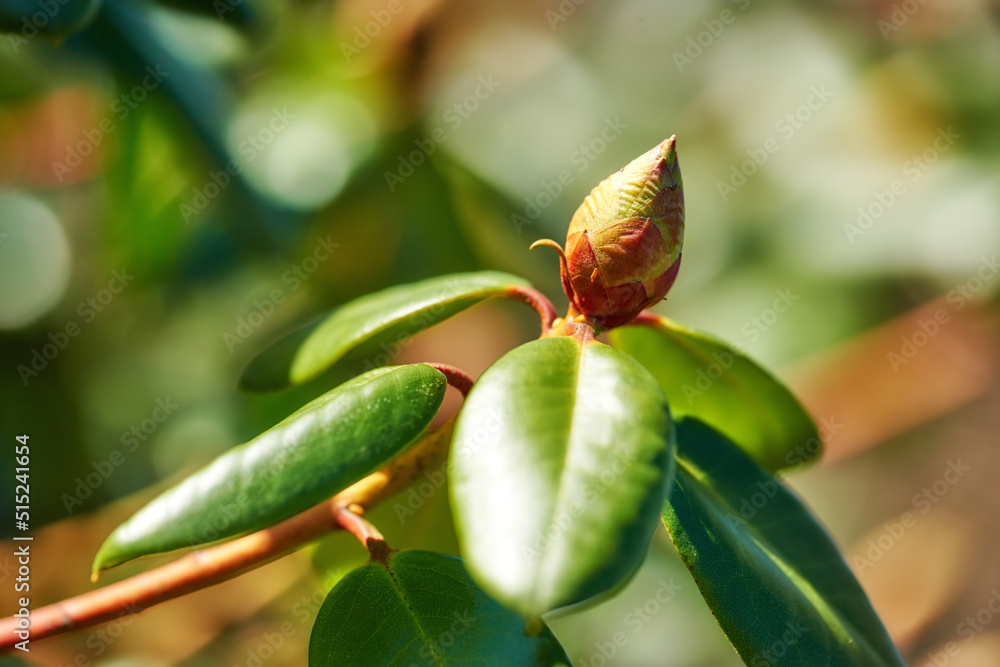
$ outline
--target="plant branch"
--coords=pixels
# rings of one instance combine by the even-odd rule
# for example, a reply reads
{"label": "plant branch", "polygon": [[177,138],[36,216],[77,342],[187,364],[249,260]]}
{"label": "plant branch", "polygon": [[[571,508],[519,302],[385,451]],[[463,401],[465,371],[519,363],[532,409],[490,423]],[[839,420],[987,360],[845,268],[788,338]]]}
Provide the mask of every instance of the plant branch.
{"label": "plant branch", "polygon": [[557,312],[554,306],[551,302],[544,294],[533,288],[519,285],[510,288],[504,296],[512,299],[519,300],[529,305],[536,310],[541,319],[542,338],[548,335],[557,317]]}
{"label": "plant branch", "polygon": [[[455,422],[453,418],[383,468],[357,482],[327,501],[274,526],[240,538],[188,554],[176,561],[93,591],[34,610],[30,614],[30,638],[36,640],[98,624],[140,612],[152,606],[228,580],[268,563],[329,532],[347,527],[372,549],[368,538],[379,539],[378,531],[357,514],[400,491],[424,470],[445,463]],[[12,649],[17,640],[18,618],[9,617],[0,621],[0,650]]]}
{"label": "plant branch", "polygon": [[440,371],[446,376],[448,384],[454,387],[461,393],[463,397],[466,397],[474,384],[474,380],[464,371],[454,366],[438,363],[428,363],[428,365]]}
{"label": "plant branch", "polygon": [[336,519],[338,526],[351,533],[367,548],[371,540],[385,542],[384,537],[376,527],[362,516],[365,508],[357,504],[353,504],[346,506],[341,506],[336,513]]}

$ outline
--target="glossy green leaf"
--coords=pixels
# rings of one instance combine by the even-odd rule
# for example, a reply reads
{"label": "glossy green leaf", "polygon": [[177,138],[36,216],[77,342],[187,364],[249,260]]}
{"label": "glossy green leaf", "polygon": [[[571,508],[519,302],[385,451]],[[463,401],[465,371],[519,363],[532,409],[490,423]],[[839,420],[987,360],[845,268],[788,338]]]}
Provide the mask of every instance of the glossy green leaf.
{"label": "glossy green leaf", "polygon": [[319,397],[256,438],[223,454],[208,466],[158,497],[114,531],[99,550],[94,566],[95,572],[141,556],[209,542],[269,526],[325,500],[381,466],[415,441],[436,414],[447,387],[444,375],[426,364],[379,368],[356,378]]}
{"label": "glossy green leaf", "polygon": [[660,318],[656,326],[629,326],[614,330],[609,334],[612,345],[634,357],[656,377],[667,396],[675,419],[690,415],[712,425],[741,447],[759,464],[772,472],[812,460],[820,454],[821,445],[815,424],[798,401],[784,385],[750,359],[726,344],[702,333],[692,331],[665,318]]}
{"label": "glossy green leaf", "polygon": [[623,583],[643,560],[669,486],[673,455],[673,430],[666,399],[653,377],[631,358],[592,339],[585,343],[572,336],[540,339],[511,351],[485,372],[471,392],[457,422],[451,457],[452,500],[463,555],[473,576],[491,596],[528,617],[614,590]]}
{"label": "glossy green leaf", "polygon": [[570,665],[569,660],[550,630],[543,624],[529,635],[522,619],[490,598],[477,587],[466,572],[460,559],[424,551],[405,551],[390,554],[382,560],[374,560],[345,576],[330,593],[320,610],[310,638],[309,667],[367,667],[371,665],[441,665],[450,667],[504,665],[523,667]]}
{"label": "glossy green leaf", "polygon": [[279,341],[252,361],[245,371],[240,382],[242,388],[257,391],[275,390],[302,383],[320,374],[354,348],[365,342],[379,343],[383,349],[370,360],[373,366],[383,365],[391,359],[400,342],[490,297],[503,294],[515,286],[528,284],[522,278],[498,272],[483,271],[444,276],[389,288],[354,300],[337,309],[324,319]]}
{"label": "glossy green leaf", "polygon": [[663,521],[715,617],[746,664],[886,666],[904,665],[863,591],[832,541],[798,498],[716,430],[690,417],[677,423],[678,460],[673,491],[663,511]]}

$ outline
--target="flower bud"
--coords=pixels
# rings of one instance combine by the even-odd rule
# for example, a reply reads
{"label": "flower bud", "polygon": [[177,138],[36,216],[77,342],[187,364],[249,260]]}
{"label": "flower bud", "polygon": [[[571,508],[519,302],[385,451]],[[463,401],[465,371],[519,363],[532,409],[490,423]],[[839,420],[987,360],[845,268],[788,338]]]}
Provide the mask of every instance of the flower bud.
{"label": "flower bud", "polygon": [[[563,287],[574,309],[585,317],[588,323],[602,330],[627,324],[644,309],[660,301],[671,287],[679,269],[684,226],[682,182],[675,150],[675,137],[671,137],[602,182],[594,188],[573,216],[569,227],[561,269]],[[539,241],[538,243],[559,247],[552,241]]]}

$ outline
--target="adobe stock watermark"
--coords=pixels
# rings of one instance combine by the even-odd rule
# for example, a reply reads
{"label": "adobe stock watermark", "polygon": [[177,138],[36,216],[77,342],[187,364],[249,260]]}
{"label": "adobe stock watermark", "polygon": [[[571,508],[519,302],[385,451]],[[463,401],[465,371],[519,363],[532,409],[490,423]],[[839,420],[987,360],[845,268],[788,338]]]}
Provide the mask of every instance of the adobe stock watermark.
{"label": "adobe stock watermark", "polygon": [[[577,177],[568,168],[559,172],[553,180],[543,180],[541,184],[542,188],[535,196],[525,197],[525,207],[521,213],[511,213],[510,219],[518,234],[522,234],[525,226],[532,225],[541,215],[564,191],[565,187],[572,185]],[[621,121],[620,116],[606,117],[604,125],[598,135],[572,152],[569,157],[569,164],[576,168],[577,174],[581,174],[608,149],[608,145],[616,141],[630,125]]]}
{"label": "adobe stock watermark", "polygon": [[[11,32],[6,36],[14,54],[18,53],[22,45],[26,44],[33,38],[53,20],[65,6],[74,0],[37,0],[36,4],[40,11],[22,16],[20,29],[17,33]],[[16,5],[15,13],[20,9],[20,5]]]}
{"label": "adobe stock watermark", "polygon": [[989,257],[982,257],[980,266],[974,275],[957,285],[946,294],[946,302],[952,306],[953,311],[958,312],[971,302],[984,287],[995,279],[1000,272],[1000,264],[997,259],[997,253]]}
{"label": "adobe stock watermark", "polygon": [[394,511],[400,524],[404,524],[410,517],[415,515],[434,494],[444,486],[447,478],[445,472],[447,465],[440,469],[423,471],[423,480],[419,479],[410,484],[405,501],[397,501],[394,505]]}
{"label": "adobe stock watermark", "polygon": [[[476,624],[479,619],[474,613],[474,609],[470,608],[461,612],[456,611],[452,613],[450,626],[433,638],[425,637],[427,643],[417,650],[421,661],[409,663],[408,667],[420,667],[424,665],[436,665],[440,663],[438,655],[443,654]],[[261,667],[275,656],[280,648],[298,633],[298,628],[288,620],[279,625],[275,631],[261,633],[261,640],[247,650],[245,660],[233,667]],[[327,595],[325,588],[321,587],[315,590],[312,595],[304,596],[294,604],[291,610],[301,626],[311,627]]]}
{"label": "adobe stock watermark", "polygon": [[0,584],[4,584],[13,577],[18,574],[18,563],[16,560],[12,560],[10,553],[4,555],[3,562],[0,566]]}
{"label": "adobe stock watermark", "polygon": [[875,190],[869,204],[857,208],[858,217],[854,223],[844,223],[843,228],[849,242],[854,245],[858,237],[863,235],[907,192],[908,184],[916,183],[937,161],[945,153],[952,147],[961,135],[948,126],[947,129],[939,128],[933,143],[920,153],[914,155],[902,165],[901,171],[905,178],[894,179],[886,190]]}
{"label": "adobe stock watermark", "polygon": [[212,7],[220,20],[224,20],[225,15],[229,13],[234,12],[243,4],[245,0],[213,0]]}
{"label": "adobe stock watermark", "polygon": [[270,469],[263,470],[251,481],[249,487],[227,503],[214,505],[200,516],[193,524],[188,543],[193,548],[232,535],[231,528],[243,514],[252,504],[252,500],[268,490],[274,480],[280,476],[285,464],[277,461]]}
{"label": "adobe stock watermark", "polygon": [[[735,354],[726,350],[721,350],[712,354],[712,361],[697,370],[692,378],[681,387],[689,406],[706,392],[732,367],[736,360]],[[764,309],[757,315],[750,318],[740,327],[740,331],[751,343],[755,342],[775,324],[781,315],[789,311],[801,297],[788,288],[775,290],[775,297],[770,307]],[[746,345],[740,340],[731,344],[735,353],[742,354]]]}
{"label": "adobe stock watermark", "polygon": [[793,646],[808,632],[808,628],[799,622],[787,621],[784,626],[784,630],[781,637],[776,640],[765,650],[751,658],[749,667],[773,667],[782,664],[782,660],[789,650]]}
{"label": "adobe stock watermark", "polygon": [[[723,33],[727,27],[735,22],[739,15],[729,8],[722,10],[716,18],[707,19],[702,22],[704,29],[694,35],[688,35],[686,42],[686,46],[683,51],[673,51],[673,60],[679,72],[683,73],[685,67],[693,64],[706,50],[710,48]],[[739,11],[743,13],[750,5],[752,0],[730,0],[733,4],[737,5]]]}
{"label": "adobe stock watermark", "polygon": [[[415,515],[436,492],[445,486],[445,482],[453,464],[450,458],[436,470],[424,471],[424,479],[410,484],[405,498],[394,503],[394,512],[402,525],[411,517]],[[463,458],[473,457],[482,450],[496,447],[499,443],[496,436],[507,422],[507,417],[504,412],[497,408],[492,408],[486,420],[462,443],[454,442],[456,456]]]}
{"label": "adobe stock watermark", "polygon": [[446,142],[449,137],[449,133],[457,131],[471,115],[477,111],[482,103],[489,99],[502,84],[492,73],[487,76],[479,76],[474,90],[442,113],[442,119],[449,129],[438,125],[423,139],[415,139],[414,144],[416,148],[408,153],[398,155],[398,165],[395,171],[384,171],[384,177],[390,192],[395,192],[396,188],[403,183],[437,150],[438,146]]}
{"label": "adobe stock watermark", "polygon": [[421,665],[437,665],[441,663],[439,655],[447,653],[448,649],[477,622],[477,618],[472,612],[472,608],[461,612],[453,612],[452,617],[454,619],[448,629],[443,631],[433,639],[426,637],[428,644],[418,649],[418,655],[423,659],[422,663],[411,662],[409,667],[421,667]]}
{"label": "adobe stock watermark", "polygon": [[275,107],[266,125],[253,134],[247,134],[237,147],[238,157],[232,159],[220,171],[210,171],[203,185],[192,189],[192,198],[187,202],[180,203],[178,209],[185,223],[190,224],[191,220],[206,209],[213,200],[232,182],[232,178],[241,174],[245,165],[250,163],[270,145],[281,132],[288,128],[296,116],[288,112],[286,106],[279,110]]}
{"label": "adobe stock watermark", "polygon": [[888,42],[891,34],[899,31],[922,6],[926,4],[927,0],[902,0],[904,1],[893,4],[888,19],[878,19],[877,26],[884,40]]}
{"label": "adobe stock watermark", "polygon": [[[897,521],[883,523],[883,530],[877,537],[871,538],[864,544],[867,548],[863,556],[857,555],[852,558],[852,564],[855,568],[860,579],[866,571],[883,558],[886,553],[902,540],[908,530],[916,524],[919,517],[913,511],[902,512]],[[962,464],[961,459],[947,462],[947,467],[940,478],[925,486],[911,498],[911,506],[922,515],[928,514],[973,467]]]}
{"label": "adobe stock watermark", "polygon": [[[756,483],[755,490],[740,498],[735,508],[738,514],[727,514],[726,520],[734,527],[743,527],[748,522],[754,519],[758,514],[778,492],[779,486],[783,481],[788,470],[774,473],[774,479]],[[801,465],[812,459],[820,450],[824,441],[829,443],[844,426],[838,423],[832,418],[822,418],[817,425],[819,436],[810,438],[785,455],[785,464],[791,467]]]}
{"label": "adobe stock watermark", "polygon": [[26,364],[19,364],[16,369],[24,385],[28,386],[32,378],[39,376],[60,353],[65,350],[73,339],[81,334],[85,327],[90,324],[104,311],[135,277],[123,269],[112,271],[112,276],[106,286],[91,296],[79,302],[75,311],[82,320],[70,319],[61,329],[47,334],[50,342],[32,350],[30,362]]}
{"label": "adobe stock watermark", "polygon": [[653,594],[640,605],[637,605],[623,617],[622,623],[631,633],[618,629],[607,641],[598,641],[594,643],[594,650],[589,657],[580,661],[579,667],[607,667],[622,648],[626,646],[633,637],[639,634],[654,617],[659,614],[666,605],[673,601],[683,586],[675,582],[672,576],[666,580],[662,579],[658,580],[659,585]]}
{"label": "adobe stock watermark", "polygon": [[[832,441],[843,428],[843,424],[837,422],[834,417],[822,417],[817,424],[818,437],[812,437],[796,447],[785,455],[785,464],[790,467],[803,465],[812,460],[817,453],[821,450],[823,443]],[[779,472],[775,474],[779,479],[783,479],[783,473]]]}
{"label": "adobe stock watermark", "polygon": [[312,253],[299,262],[294,263],[282,273],[281,280],[285,287],[275,288],[263,299],[254,299],[253,308],[247,315],[236,318],[236,325],[233,331],[223,331],[222,339],[230,353],[234,352],[238,346],[245,342],[276,312],[277,308],[287,300],[288,296],[298,290],[318,269],[320,265],[330,259],[340,244],[332,242],[329,235],[325,238],[317,237]]}
{"label": "adobe stock watermark", "polygon": [[[445,299],[431,307],[417,312],[406,320],[404,330],[397,335],[395,341],[379,343],[380,352],[373,357],[364,361],[364,372],[390,364],[412,341],[412,336],[428,328],[437,322],[448,305]],[[447,279],[444,284],[448,295],[457,299],[461,295],[460,281],[452,279]]]}
{"label": "adobe stock watermark", "polygon": [[157,431],[161,425],[169,419],[180,406],[172,401],[169,397],[155,399],[155,407],[149,416],[122,433],[120,440],[123,448],[112,450],[104,460],[91,462],[92,471],[83,477],[77,477],[73,494],[63,493],[61,498],[67,513],[71,515],[79,507],[125,463],[126,455],[133,453]]}
{"label": "adobe stock watermark", "polygon": [[960,311],[990,282],[1000,273],[1000,265],[995,254],[991,258],[983,257],[979,268],[973,276],[957,285],[948,292],[945,299],[948,306],[936,309],[930,318],[918,320],[916,330],[900,338],[900,346],[886,355],[887,361],[894,373],[898,373],[901,368],[907,365],[951,322],[952,314]]}
{"label": "adobe stock watermark", "polygon": [[585,511],[618,482],[616,481],[636,462],[635,453],[617,451],[614,455],[614,460],[598,476],[596,480],[584,482],[581,499],[570,502],[569,506],[554,515],[545,529],[535,530],[534,541],[531,546],[521,545],[521,554],[527,563],[533,563],[554,544],[558,543],[566,532]]}
{"label": "adobe stock watermark", "polygon": [[566,22],[576,11],[578,7],[584,4],[588,0],[560,0],[555,9],[547,9],[544,14],[551,31],[555,31],[560,24]]}
{"label": "adobe stock watermark", "polygon": [[347,63],[350,64],[354,58],[360,55],[381,33],[392,21],[394,17],[404,12],[404,3],[400,0],[389,0],[383,6],[369,10],[372,19],[361,25],[354,26],[352,43],[341,41],[339,47]]}
{"label": "adobe stock watermark", "polygon": [[296,622],[284,621],[271,630],[261,632],[258,640],[252,642],[246,650],[245,657],[240,663],[234,663],[232,667],[261,667],[277,655],[281,648],[287,644],[303,627],[307,629],[307,636],[302,640],[308,642],[308,631],[314,623],[321,607],[329,592],[344,573],[329,569],[321,573],[317,572],[317,578],[322,582],[309,593],[302,595],[289,609]]}
{"label": "adobe stock watermark", "polygon": [[[311,628],[326,597],[328,590],[333,588],[340,576],[332,576],[335,571],[328,570],[316,574],[322,583],[310,593],[303,595],[291,606],[290,611],[296,622],[284,621],[272,630],[260,633],[259,639],[248,647],[241,663],[235,663],[232,667],[261,667],[275,656],[304,626],[307,630]],[[309,640],[307,635],[304,640]]]}
{"label": "adobe stock watermark", "polygon": [[54,174],[60,182],[82,164],[83,158],[92,154],[96,148],[102,144],[106,136],[115,131],[117,122],[123,121],[148,97],[149,93],[157,88],[170,73],[163,70],[159,64],[155,66],[147,66],[145,70],[147,73],[137,85],[115,98],[110,107],[115,117],[106,116],[99,121],[96,126],[82,132],[82,139],[75,144],[67,146],[63,162],[53,161],[51,165]]}
{"label": "adobe stock watermark", "polygon": [[475,430],[471,436],[466,438],[461,442],[454,442],[452,446],[455,450],[456,456],[463,458],[473,457],[482,450],[488,450],[502,445],[497,437],[502,427],[507,423],[509,418],[505,411],[494,407],[481,425]]}
{"label": "adobe stock watermark", "polygon": [[[981,633],[988,629],[1000,613],[1000,590],[993,588],[990,592],[990,597],[984,606],[957,624],[955,631],[958,636],[965,638],[964,644],[969,644]],[[920,667],[945,667],[950,663],[952,658],[956,657],[961,653],[962,647],[957,641],[950,641],[945,644],[942,651],[934,651],[928,652],[926,661],[921,663]]]}
{"label": "adobe stock watermark", "polygon": [[731,195],[744,186],[773,155],[779,152],[782,146],[813,118],[816,112],[823,108],[835,93],[824,84],[811,87],[802,104],[779,117],[773,125],[777,136],[772,135],[763,141],[760,147],[746,149],[747,159],[737,164],[731,165],[729,178],[725,181],[717,180],[716,186],[722,201],[726,202]]}
{"label": "adobe stock watermark", "polygon": [[114,620],[99,627],[90,632],[84,642],[87,651],[80,651],[66,667],[93,667],[104,662],[104,660],[98,661],[108,650],[124,633],[126,628],[132,625],[138,614],[144,610],[138,607],[134,602],[127,602]]}
{"label": "adobe stock watermark", "polygon": [[261,633],[260,640],[246,650],[246,660],[233,666],[238,667],[242,664],[246,667],[261,667],[275,656],[280,649],[298,632],[295,627],[290,621],[284,621],[273,630]]}

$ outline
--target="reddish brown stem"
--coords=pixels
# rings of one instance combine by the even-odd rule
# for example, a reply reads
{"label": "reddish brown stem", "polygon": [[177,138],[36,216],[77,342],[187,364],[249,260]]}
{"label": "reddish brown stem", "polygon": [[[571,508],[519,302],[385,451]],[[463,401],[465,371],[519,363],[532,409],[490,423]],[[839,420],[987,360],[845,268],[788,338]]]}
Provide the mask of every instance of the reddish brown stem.
{"label": "reddish brown stem", "polygon": [[[454,423],[450,420],[382,469],[366,477],[327,501],[272,527],[232,541],[191,553],[171,563],[90,592],[34,610],[30,614],[31,640],[38,640],[72,630],[81,629],[140,612],[149,607],[228,580],[261,566],[329,532],[347,527],[367,545],[374,558],[381,536],[375,528],[357,514],[406,487],[422,471],[442,464],[446,458]],[[8,617],[0,621],[0,650],[10,650],[19,639],[14,633],[18,626],[18,618]]]}
{"label": "reddish brown stem", "polygon": [[354,535],[366,548],[371,540],[384,541],[384,537],[377,528],[363,517],[364,508],[356,503],[348,506],[341,506],[336,513],[336,519],[338,526]]}
{"label": "reddish brown stem", "polygon": [[547,336],[557,317],[557,312],[554,306],[551,302],[544,294],[533,288],[525,286],[516,286],[509,289],[505,296],[508,298],[519,300],[529,305],[534,308],[541,318],[542,336]]}
{"label": "reddish brown stem", "polygon": [[[84,628],[140,612],[149,607],[222,582],[261,566],[295,547],[313,540],[326,532],[340,528],[335,517],[339,509],[328,502],[265,530],[218,546],[191,553],[174,562],[110,585],[32,611],[30,617],[30,638],[35,641],[71,630]],[[7,618],[0,622],[0,649],[9,649],[19,640],[14,633],[17,619]]]}
{"label": "reddish brown stem", "polygon": [[356,503],[346,507],[341,507],[337,514],[338,525],[356,537],[369,552],[372,559],[384,562],[388,554],[392,552],[380,531],[371,523],[363,518],[364,508]]}
{"label": "reddish brown stem", "polygon": [[446,376],[448,384],[452,386],[462,393],[463,397],[467,396],[475,381],[466,372],[456,367],[450,365],[438,363],[428,363],[428,365],[440,371]]}

